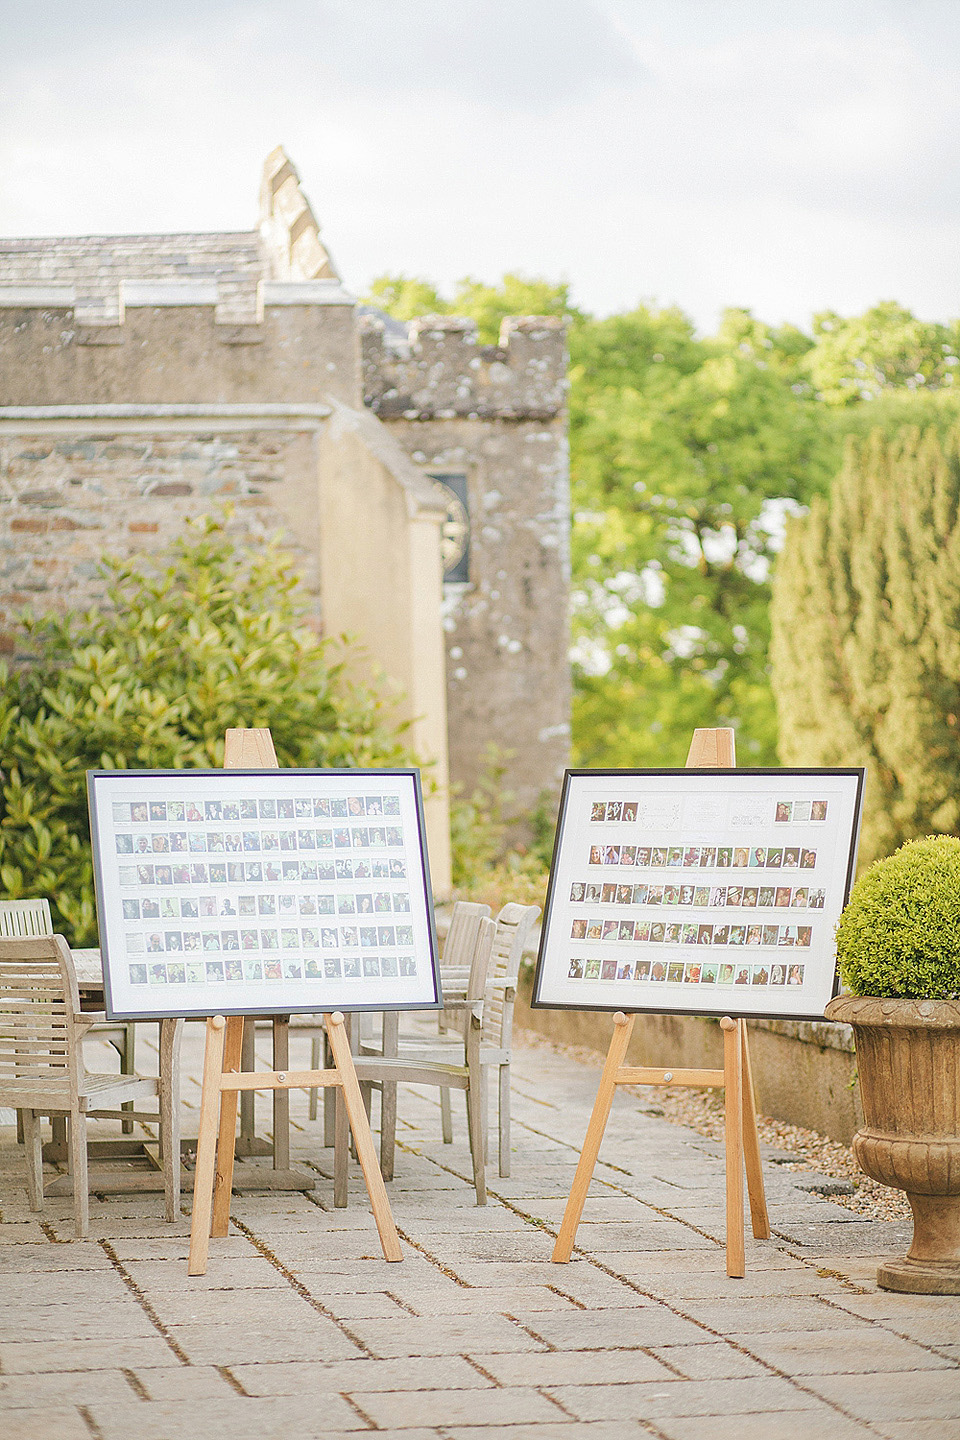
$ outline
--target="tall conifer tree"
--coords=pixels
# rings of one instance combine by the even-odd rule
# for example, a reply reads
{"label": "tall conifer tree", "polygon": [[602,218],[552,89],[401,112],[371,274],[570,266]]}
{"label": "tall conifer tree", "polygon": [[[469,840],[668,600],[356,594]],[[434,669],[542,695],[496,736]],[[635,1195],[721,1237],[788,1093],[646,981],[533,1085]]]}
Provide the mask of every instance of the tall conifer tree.
{"label": "tall conifer tree", "polygon": [[908,839],[931,832],[960,833],[960,434],[907,428],[892,440],[876,432],[866,441],[849,441],[843,467],[828,498],[816,497],[807,516],[790,521],[776,576],[772,607],[772,675],[780,722],[780,757],[786,765],[867,765],[870,770],[860,860],[870,862]]}

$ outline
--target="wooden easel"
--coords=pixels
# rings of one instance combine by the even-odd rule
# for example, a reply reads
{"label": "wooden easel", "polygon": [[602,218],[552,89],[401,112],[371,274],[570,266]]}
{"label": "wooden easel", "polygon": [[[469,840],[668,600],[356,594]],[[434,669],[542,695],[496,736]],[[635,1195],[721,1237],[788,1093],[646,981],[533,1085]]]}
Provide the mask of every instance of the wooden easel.
{"label": "wooden easel", "polygon": [[[724,1017],[719,1021],[723,1033],[724,1061],[723,1070],[671,1069],[623,1064],[637,1017],[619,1012],[614,1015],[615,1027],[563,1219],[551,1259],[559,1264],[569,1261],[617,1085],[682,1085],[694,1087],[723,1087],[725,1094],[726,1210],[727,1275],[741,1279],[745,1273],[743,1174],[746,1169],[753,1235],[763,1240],[770,1236],[759,1147],[753,1086],[745,1019]],[[687,768],[732,768],[736,765],[733,729],[699,729],[694,732],[686,763]]]}
{"label": "wooden easel", "polygon": [[[287,1093],[291,1088],[339,1087],[364,1177],[385,1260],[398,1263],[403,1258],[360,1091],[343,1015],[336,1012],[323,1017],[334,1062],[333,1068],[298,1072],[240,1070],[245,1016],[212,1016],[207,1022],[188,1270],[190,1276],[205,1274],[210,1237],[227,1235],[234,1166],[239,1093],[266,1090]],[[233,729],[226,732],[224,768],[277,769],[278,763],[269,729]]]}

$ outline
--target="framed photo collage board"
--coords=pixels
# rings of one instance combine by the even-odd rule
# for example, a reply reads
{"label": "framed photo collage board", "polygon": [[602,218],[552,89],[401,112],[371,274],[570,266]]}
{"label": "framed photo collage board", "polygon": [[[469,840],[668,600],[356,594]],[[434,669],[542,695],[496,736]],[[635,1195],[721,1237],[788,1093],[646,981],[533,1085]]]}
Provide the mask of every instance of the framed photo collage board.
{"label": "framed photo collage board", "polygon": [[848,897],[854,871],[864,778],[863,769],[689,770],[566,772],[532,1002],[537,1007],[819,1019],[835,990],[835,926]]}
{"label": "framed photo collage board", "polygon": [[419,775],[416,770],[362,771],[247,770],[87,772],[107,1014],[114,1019],[438,1007],[437,949]]}

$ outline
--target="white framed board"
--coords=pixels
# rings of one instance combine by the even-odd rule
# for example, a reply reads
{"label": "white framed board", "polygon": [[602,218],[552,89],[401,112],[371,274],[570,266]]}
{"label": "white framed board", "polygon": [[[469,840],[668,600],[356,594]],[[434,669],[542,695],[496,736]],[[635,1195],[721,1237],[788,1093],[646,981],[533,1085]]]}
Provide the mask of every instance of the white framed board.
{"label": "white framed board", "polygon": [[568,770],[565,776],[532,1001],[538,1007],[819,1019],[835,990],[835,925],[848,896],[854,872],[865,771],[852,769]]}
{"label": "white framed board", "polygon": [[201,771],[90,771],[87,780],[107,1014],[112,1018],[437,1008],[440,1002],[436,939],[419,774],[416,770],[226,770]]}

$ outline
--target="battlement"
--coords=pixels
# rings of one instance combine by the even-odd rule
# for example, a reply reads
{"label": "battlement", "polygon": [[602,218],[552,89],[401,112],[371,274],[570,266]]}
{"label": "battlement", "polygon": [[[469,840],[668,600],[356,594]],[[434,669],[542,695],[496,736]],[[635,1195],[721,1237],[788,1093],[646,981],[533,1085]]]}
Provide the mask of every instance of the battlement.
{"label": "battlement", "polygon": [[476,323],[465,317],[426,316],[409,323],[404,341],[390,318],[367,311],[360,320],[364,403],[382,418],[423,419],[484,418],[551,419],[563,410],[566,391],[565,322],[555,317],[509,317],[502,322],[498,346],[478,345]]}

